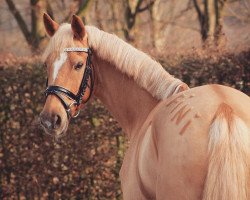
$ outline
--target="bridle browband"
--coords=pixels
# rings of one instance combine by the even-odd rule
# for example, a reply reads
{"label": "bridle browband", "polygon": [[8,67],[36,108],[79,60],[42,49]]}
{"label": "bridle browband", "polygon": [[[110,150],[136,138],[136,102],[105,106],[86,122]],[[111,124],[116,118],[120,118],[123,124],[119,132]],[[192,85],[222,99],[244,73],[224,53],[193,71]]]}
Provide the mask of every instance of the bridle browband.
{"label": "bridle browband", "polygon": [[[80,111],[80,109],[79,108],[75,115],[72,115],[71,108],[72,106],[76,106],[76,110],[79,107],[82,102],[85,103],[90,99],[93,89],[94,83],[93,78],[93,74],[91,66],[91,57],[92,53],[90,48],[74,47],[70,47],[72,48],[66,48],[65,47],[64,52],[84,52],[88,54],[86,62],[86,66],[84,71],[82,80],[78,91],[76,95],[70,91],[65,88],[60,86],[52,85],[48,86],[48,81],[47,79],[46,87],[47,87],[45,91],[46,98],[50,95],[54,95],[59,99],[66,111],[68,118],[75,118],[79,115]],[[83,102],[83,97],[86,91],[87,87],[90,89],[90,93],[87,99]],[[72,100],[73,100],[73,102],[69,104],[66,103],[63,97],[64,96],[65,96]],[[90,86],[88,83],[89,79],[90,81]]]}

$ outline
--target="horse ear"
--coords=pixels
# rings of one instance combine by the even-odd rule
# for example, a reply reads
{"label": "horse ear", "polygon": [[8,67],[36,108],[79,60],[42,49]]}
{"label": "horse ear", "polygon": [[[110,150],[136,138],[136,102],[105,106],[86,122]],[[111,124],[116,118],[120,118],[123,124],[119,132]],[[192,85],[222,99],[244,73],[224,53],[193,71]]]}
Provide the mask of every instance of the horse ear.
{"label": "horse ear", "polygon": [[43,18],[44,25],[46,30],[47,34],[52,37],[58,29],[59,28],[59,24],[52,20],[50,16],[46,13],[44,13]]}
{"label": "horse ear", "polygon": [[76,38],[80,40],[82,40],[84,37],[86,33],[85,27],[83,22],[81,18],[75,15],[72,16],[71,27],[75,38]]}

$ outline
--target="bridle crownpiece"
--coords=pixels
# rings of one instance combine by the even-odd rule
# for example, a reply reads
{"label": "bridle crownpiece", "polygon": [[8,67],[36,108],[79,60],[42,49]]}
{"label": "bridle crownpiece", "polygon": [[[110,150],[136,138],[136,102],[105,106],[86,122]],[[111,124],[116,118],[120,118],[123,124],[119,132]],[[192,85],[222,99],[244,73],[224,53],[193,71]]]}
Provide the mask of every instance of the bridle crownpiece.
{"label": "bridle crownpiece", "polygon": [[84,52],[88,53],[90,50],[90,48],[80,47],[72,47],[68,48],[64,48],[64,52]]}

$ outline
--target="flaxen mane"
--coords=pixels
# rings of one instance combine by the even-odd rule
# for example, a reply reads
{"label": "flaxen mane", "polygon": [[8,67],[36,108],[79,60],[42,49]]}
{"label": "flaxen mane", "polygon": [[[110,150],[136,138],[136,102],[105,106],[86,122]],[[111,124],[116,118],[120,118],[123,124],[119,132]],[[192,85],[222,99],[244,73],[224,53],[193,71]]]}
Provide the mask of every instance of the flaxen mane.
{"label": "flaxen mane", "polygon": [[[175,78],[165,71],[161,65],[146,54],[138,50],[132,46],[122,40],[116,36],[112,34],[107,33],[96,28],[91,26],[86,26],[86,30],[88,34],[88,39],[89,45],[102,59],[107,60],[113,64],[122,72],[133,78],[140,86],[148,91],[153,96],[160,100],[170,96],[176,92],[178,88],[182,83],[180,80]],[[51,52],[58,51],[63,51],[64,48],[74,46],[73,35],[70,24],[62,24],[59,29],[51,39],[49,44],[45,52],[43,57],[46,58]]]}

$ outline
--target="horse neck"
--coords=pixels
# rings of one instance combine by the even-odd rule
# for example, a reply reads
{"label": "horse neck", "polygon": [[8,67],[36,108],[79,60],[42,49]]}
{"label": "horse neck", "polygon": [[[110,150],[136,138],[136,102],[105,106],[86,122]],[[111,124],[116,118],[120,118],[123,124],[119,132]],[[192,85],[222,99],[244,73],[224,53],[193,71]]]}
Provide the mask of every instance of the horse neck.
{"label": "horse neck", "polygon": [[94,93],[96,97],[100,99],[106,106],[113,116],[118,122],[130,139],[134,137],[138,133],[140,129],[150,112],[156,105],[159,101],[154,98],[144,89],[140,87],[134,80],[116,69],[117,68],[110,63],[99,58],[93,57],[93,64],[95,68],[95,74],[96,78],[95,91]]}

